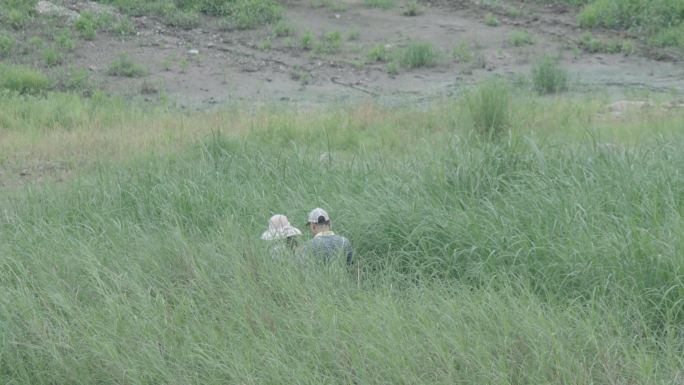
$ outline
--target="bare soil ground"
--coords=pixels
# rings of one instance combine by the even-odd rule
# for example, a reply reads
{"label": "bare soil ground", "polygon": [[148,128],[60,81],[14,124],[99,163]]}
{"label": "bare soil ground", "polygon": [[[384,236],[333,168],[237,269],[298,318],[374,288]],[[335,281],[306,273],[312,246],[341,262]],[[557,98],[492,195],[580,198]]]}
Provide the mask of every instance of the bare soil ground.
{"label": "bare soil ground", "polygon": [[[472,1],[458,1],[423,3],[423,14],[413,17],[403,16],[401,8],[385,9],[366,8],[357,1],[345,1],[344,10],[312,6],[310,0],[292,0],[287,3],[285,20],[297,29],[296,36],[273,37],[273,25],[250,31],[219,31],[214,20],[206,19],[201,27],[191,30],[169,28],[148,17],[133,18],[138,34],[124,39],[102,34],[78,48],[74,66],[88,69],[103,82],[105,89],[115,92],[140,94],[143,88],[152,93],[157,89],[182,107],[201,108],[228,102],[263,103],[278,101],[313,103],[342,102],[374,97],[387,102],[438,98],[459,93],[468,85],[492,74],[498,74],[522,81],[521,75],[529,75],[532,64],[545,53],[558,54],[571,76],[575,88],[619,92],[625,89],[684,92],[684,65],[674,57],[659,61],[652,58],[648,50],[636,43],[636,52],[630,55],[581,52],[576,46],[582,32],[576,25],[574,9],[560,6],[547,7],[512,1],[504,8],[485,7]],[[413,40],[431,41],[444,54],[436,67],[400,71],[395,75],[388,74],[387,63],[367,63],[367,50],[378,44],[398,48]],[[338,31],[342,36],[342,44],[337,52],[317,55],[300,47],[301,35],[309,30],[320,40],[325,33]],[[124,52],[149,70],[146,79],[113,77],[105,74],[109,64]],[[513,31],[527,31],[534,41],[532,45],[515,46],[510,41]],[[472,57],[467,63],[453,56],[453,51],[458,47]],[[485,25],[486,14],[494,15],[499,23],[498,27]],[[604,32],[596,35],[610,38],[627,38],[614,33]],[[73,2],[73,8],[82,2]]]}

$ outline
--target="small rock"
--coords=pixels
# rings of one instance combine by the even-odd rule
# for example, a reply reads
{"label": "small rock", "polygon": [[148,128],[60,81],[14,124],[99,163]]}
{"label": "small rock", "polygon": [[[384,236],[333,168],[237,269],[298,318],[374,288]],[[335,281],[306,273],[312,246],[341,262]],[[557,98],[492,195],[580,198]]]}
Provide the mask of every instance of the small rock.
{"label": "small rock", "polygon": [[340,17],[340,14],[336,14],[333,16],[337,19],[341,18]]}
{"label": "small rock", "polygon": [[212,42],[210,42],[205,45],[209,48],[212,48],[216,45]]}
{"label": "small rock", "polygon": [[196,49],[191,49],[187,51],[188,55],[198,55],[199,53],[200,52]]}

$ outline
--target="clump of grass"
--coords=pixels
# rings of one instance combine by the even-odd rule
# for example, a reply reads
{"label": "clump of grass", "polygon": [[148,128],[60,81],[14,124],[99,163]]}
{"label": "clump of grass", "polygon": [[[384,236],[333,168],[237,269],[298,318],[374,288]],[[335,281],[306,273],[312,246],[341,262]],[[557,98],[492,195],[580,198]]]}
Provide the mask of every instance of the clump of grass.
{"label": "clump of grass", "polygon": [[360,39],[360,31],[357,29],[359,28],[354,28],[347,32],[347,40],[350,41],[356,41]]}
{"label": "clump of grass", "polygon": [[532,69],[532,79],[535,91],[541,95],[550,94],[554,94],[566,91],[568,88],[568,78],[567,71],[560,67],[559,60],[555,57],[546,54]]}
{"label": "clump of grass", "polygon": [[485,23],[486,25],[491,27],[495,27],[499,25],[499,22],[497,18],[492,13],[488,13],[485,17]]}
{"label": "clump of grass", "polygon": [[296,33],[296,28],[291,24],[284,21],[279,21],[274,28],[274,32],[275,36],[280,37],[285,37],[294,36]]}
{"label": "clump of grass", "polygon": [[117,59],[110,64],[106,73],[111,76],[132,77],[140,77],[144,76],[148,73],[143,67],[136,63],[126,54],[121,54],[118,59]]}
{"label": "clump of grass", "polygon": [[421,6],[418,4],[417,0],[410,0],[406,2],[404,12],[403,10],[403,15],[411,17],[418,16],[422,14],[423,14],[423,10]]}
{"label": "clump of grass", "polygon": [[522,47],[520,46],[531,45],[535,43],[531,35],[527,31],[521,30],[516,30],[511,33],[509,40],[512,45],[516,47]]}
{"label": "clump of grass", "polygon": [[396,4],[394,0],[364,0],[363,4],[367,7],[372,8],[389,9],[394,8]]}
{"label": "clump of grass", "polygon": [[155,82],[148,79],[144,79],[141,84],[140,91],[141,94],[146,95],[155,95],[160,93],[160,86],[158,82]]}
{"label": "clump of grass", "polygon": [[314,34],[310,31],[305,31],[300,38],[300,47],[305,50],[309,50],[313,49],[314,45],[315,45],[317,40]]}
{"label": "clump of grass", "polygon": [[45,45],[45,43],[43,39],[38,36],[33,36],[27,42],[30,47],[34,50],[42,49]]}
{"label": "clump of grass", "polygon": [[601,39],[597,38],[590,32],[584,32],[581,36],[578,42],[579,47],[584,51],[590,53],[606,53],[610,54],[621,53],[630,54],[633,52],[634,48],[633,44],[627,40],[623,41],[607,39]]}
{"label": "clump of grass", "polygon": [[403,68],[413,69],[425,67],[432,67],[437,65],[440,55],[439,51],[431,42],[425,41],[415,41],[398,51],[398,62]]}
{"label": "clump of grass", "polygon": [[326,32],[323,37],[323,41],[325,45],[325,51],[328,53],[334,53],[339,51],[341,47],[342,43],[342,36],[341,32],[337,31],[333,31],[329,32]]}
{"label": "clump of grass", "polygon": [[16,40],[14,37],[7,35],[0,35],[0,58],[6,58],[10,56],[16,46]]}
{"label": "clump of grass", "polygon": [[386,62],[390,60],[391,56],[391,52],[386,44],[379,43],[374,46],[367,52],[366,57],[368,61],[373,62]]}
{"label": "clump of grass", "polygon": [[192,29],[200,25],[200,16],[198,12],[191,10],[176,10],[176,11],[167,13],[164,17],[164,23],[168,25],[184,29]]}
{"label": "clump of grass", "polygon": [[301,83],[301,85],[308,85],[311,81],[311,77],[310,73],[300,66],[296,65],[293,69],[290,75],[291,79],[297,81]]}
{"label": "clump of grass", "polygon": [[74,21],[74,27],[81,37],[86,40],[91,40],[95,39],[97,32],[97,24],[94,16],[91,12],[85,11],[80,13],[79,17]]}
{"label": "clump of grass", "polygon": [[257,48],[260,50],[267,51],[272,49],[273,47],[272,41],[270,37],[264,39],[258,43]]}
{"label": "clump of grass", "polygon": [[43,50],[42,55],[43,59],[47,67],[52,67],[63,64],[64,58],[60,51],[53,47],[48,47]]}
{"label": "clump of grass", "polygon": [[390,76],[394,76],[398,75],[399,71],[399,66],[398,62],[394,61],[393,61],[387,64],[387,72]]}
{"label": "clump of grass", "polygon": [[503,80],[496,78],[492,78],[479,85],[476,89],[470,91],[466,97],[467,105],[474,128],[484,137],[490,139],[496,139],[502,136],[510,121],[510,106],[511,98],[509,85]]}
{"label": "clump of grass", "polygon": [[19,9],[15,9],[11,8],[6,14],[5,17],[7,21],[7,25],[16,30],[23,29],[27,22],[31,19],[27,11]]}
{"label": "clump of grass", "polygon": [[76,47],[76,43],[73,39],[70,34],[67,30],[62,30],[64,31],[59,32],[55,38],[55,42],[57,46],[62,50],[72,52]]}
{"label": "clump of grass", "polygon": [[22,94],[37,94],[42,93],[48,90],[50,86],[49,78],[41,72],[37,70],[23,66],[5,65],[0,63],[0,89],[13,91]]}
{"label": "clump of grass", "polygon": [[679,25],[670,27],[662,30],[657,33],[649,39],[650,44],[657,47],[673,47],[684,48],[684,22]]}
{"label": "clump of grass", "polygon": [[471,63],[474,59],[474,55],[471,48],[469,44],[465,42],[460,42],[452,51],[452,55],[458,62],[463,63]]}

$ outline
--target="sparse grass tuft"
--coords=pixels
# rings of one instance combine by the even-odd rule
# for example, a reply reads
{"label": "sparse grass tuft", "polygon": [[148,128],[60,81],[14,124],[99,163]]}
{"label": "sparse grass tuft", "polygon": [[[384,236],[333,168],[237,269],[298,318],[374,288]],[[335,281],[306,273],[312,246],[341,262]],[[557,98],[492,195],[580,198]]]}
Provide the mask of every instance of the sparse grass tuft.
{"label": "sparse grass tuft", "polygon": [[511,33],[511,35],[509,39],[511,44],[516,47],[520,47],[526,45],[531,45],[535,43],[531,35],[527,31],[521,30],[516,30]]}
{"label": "sparse grass tuft", "polygon": [[63,30],[56,35],[55,40],[56,46],[65,51],[71,52],[71,51],[75,50],[76,46],[76,42],[72,38],[68,30]]}
{"label": "sparse grass tuft", "polygon": [[458,62],[463,63],[471,63],[474,59],[474,55],[471,48],[469,44],[465,42],[462,42],[452,50],[452,55]]}
{"label": "sparse grass tuft", "polygon": [[568,87],[568,78],[567,71],[560,67],[558,58],[546,54],[534,67],[532,71],[532,79],[535,91],[540,95],[551,94],[555,94],[566,91]]}
{"label": "sparse grass tuft", "polygon": [[476,88],[468,93],[466,97],[467,105],[473,125],[477,132],[483,137],[489,139],[497,139],[501,137],[508,126],[510,122],[510,106],[511,98],[509,85],[503,80],[496,78],[492,78],[482,83]]}
{"label": "sparse grass tuft", "polygon": [[305,31],[300,38],[300,47],[305,50],[312,50],[315,45],[317,40],[314,34],[310,31]]}
{"label": "sparse grass tuft", "polygon": [[441,55],[439,51],[431,42],[425,41],[415,41],[404,47],[398,51],[398,60],[400,65],[405,68],[413,69],[425,67],[431,67],[437,65],[439,59]]}
{"label": "sparse grass tuft", "polygon": [[664,48],[662,47],[671,47],[684,48],[684,22],[679,25],[667,28],[660,31],[650,38],[649,41],[653,46]]}
{"label": "sparse grass tuft", "polygon": [[597,38],[590,32],[586,32],[582,34],[578,43],[579,47],[586,52],[591,53],[606,53],[611,54],[620,53],[631,54],[634,49],[634,44],[626,40],[620,41],[621,40],[603,39]]}
{"label": "sparse grass tuft", "polygon": [[499,22],[495,15],[491,14],[493,13],[487,13],[485,17],[485,23],[486,25],[491,27],[495,27],[499,26]]}
{"label": "sparse grass tuft", "polygon": [[372,8],[389,9],[390,9],[396,6],[395,0],[364,0],[363,3],[366,7]]}
{"label": "sparse grass tuft", "polygon": [[16,46],[16,40],[14,37],[7,35],[0,35],[0,58],[5,58],[10,57]]}
{"label": "sparse grass tuft", "polygon": [[117,59],[110,64],[108,69],[107,74],[111,76],[134,77],[140,77],[144,76],[148,73],[143,67],[136,63],[126,54],[121,54],[118,59]]}
{"label": "sparse grass tuft", "polygon": [[390,60],[391,56],[391,51],[388,49],[386,44],[380,43],[374,46],[367,52],[366,57],[368,61],[373,62],[386,62]]}
{"label": "sparse grass tuft", "polygon": [[347,32],[347,40],[350,41],[356,41],[360,39],[360,31],[356,28],[354,28]]}
{"label": "sparse grass tuft", "polygon": [[43,50],[42,55],[44,61],[47,67],[52,67],[60,65],[64,63],[64,58],[60,51],[53,47],[48,47]]}
{"label": "sparse grass tuft", "polygon": [[42,93],[48,90],[51,85],[47,76],[41,72],[37,70],[23,66],[5,65],[0,63],[0,90],[8,90],[16,92],[20,94],[37,94]]}
{"label": "sparse grass tuft", "polygon": [[74,22],[74,27],[81,37],[86,40],[91,40],[95,39],[97,32],[97,25],[95,17],[92,13],[87,11],[82,11],[79,16]]}
{"label": "sparse grass tuft", "polygon": [[403,10],[403,15],[411,17],[418,16],[423,14],[423,10],[421,6],[419,4],[417,0],[410,0],[406,2],[404,12]]}
{"label": "sparse grass tuft", "polygon": [[399,63],[395,61],[393,61],[387,64],[387,72],[390,76],[394,76],[398,75],[399,71]]}
{"label": "sparse grass tuft", "polygon": [[279,21],[274,28],[274,35],[278,37],[285,37],[294,36],[296,33],[296,29],[293,25],[289,23],[284,21]]}

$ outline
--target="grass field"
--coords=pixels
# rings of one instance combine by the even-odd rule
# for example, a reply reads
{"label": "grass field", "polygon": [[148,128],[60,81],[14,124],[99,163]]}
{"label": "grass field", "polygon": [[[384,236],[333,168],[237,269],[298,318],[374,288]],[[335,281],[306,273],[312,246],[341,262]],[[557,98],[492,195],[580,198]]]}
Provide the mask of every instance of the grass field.
{"label": "grass field", "polygon": [[[0,323],[0,379],[6,384],[160,384],[290,383],[635,384],[675,384],[684,382],[684,264],[681,258],[684,241],[684,191],[681,117],[674,111],[655,109],[619,119],[603,114],[605,99],[570,96],[543,98],[516,91],[495,104],[505,110],[493,136],[486,136],[487,92],[475,89],[466,97],[425,107],[385,108],[371,104],[294,111],[282,108],[247,109],[246,105],[210,113],[183,113],[163,107],[145,107],[113,98],[49,94],[37,97],[5,93],[0,96],[0,165],[47,160],[64,163],[71,171],[62,183],[40,182],[11,185],[0,190]],[[330,210],[336,230],[350,238],[356,249],[358,270],[352,273],[271,259],[258,237],[272,213],[286,213],[296,225],[302,223],[308,210],[318,205]]]}

